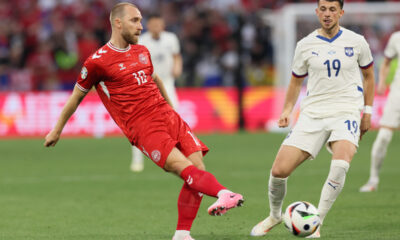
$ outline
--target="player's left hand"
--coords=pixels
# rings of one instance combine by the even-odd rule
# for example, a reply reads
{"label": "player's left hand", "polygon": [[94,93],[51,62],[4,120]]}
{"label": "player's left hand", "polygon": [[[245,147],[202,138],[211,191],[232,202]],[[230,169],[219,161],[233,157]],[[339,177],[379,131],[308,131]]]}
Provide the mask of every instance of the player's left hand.
{"label": "player's left hand", "polygon": [[363,135],[368,131],[371,126],[371,114],[363,114],[361,121],[360,130],[360,140],[362,140]]}

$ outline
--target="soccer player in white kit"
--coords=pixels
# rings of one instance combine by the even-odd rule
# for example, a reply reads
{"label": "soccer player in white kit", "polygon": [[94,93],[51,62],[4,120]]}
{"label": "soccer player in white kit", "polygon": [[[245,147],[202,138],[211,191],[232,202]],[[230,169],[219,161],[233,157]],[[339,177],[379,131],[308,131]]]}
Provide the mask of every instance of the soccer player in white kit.
{"label": "soccer player in white kit", "polygon": [[[370,176],[368,182],[360,188],[360,192],[369,192],[377,190],[379,179],[379,172],[386,154],[388,146],[392,139],[393,131],[400,126],[400,67],[398,67],[396,71],[395,76],[390,88],[390,92],[385,106],[383,115],[380,121],[380,128],[377,136],[374,142],[371,153],[371,159]],[[391,60],[397,57],[400,61],[400,31],[392,34],[386,47],[384,53],[385,57],[379,72],[379,80],[377,90],[377,94],[384,94],[386,90],[386,81],[390,68]]]}
{"label": "soccer player in white kit", "polygon": [[[178,108],[178,100],[175,87],[175,79],[181,75],[182,71],[182,58],[180,52],[180,46],[178,38],[174,33],[165,31],[165,23],[159,14],[153,14],[148,17],[147,26],[148,31],[139,37],[139,44],[146,46],[150,52],[152,62],[154,67],[154,71],[163,81],[164,86],[175,110]],[[144,167],[143,158],[143,154],[137,147],[133,146],[132,149],[132,153],[131,170],[135,172],[143,171]]]}
{"label": "soccer player in white kit", "polygon": [[[307,95],[301,104],[301,111],[298,121],[281,145],[271,169],[268,186],[270,213],[268,217],[256,225],[251,231],[250,236],[263,236],[282,221],[282,206],[284,197],[286,193],[287,178],[297,167],[307,159],[314,159],[324,144],[332,154],[332,159],[329,174],[323,186],[318,207],[318,211],[322,222],[342,189],[350,163],[357,149],[359,140],[366,131],[370,128],[372,107],[374,94],[374,83],[373,60],[369,46],[364,37],[344,28],[339,25],[339,20],[344,13],[343,6],[343,0],[319,0],[316,11],[321,27],[298,42],[295,51],[292,68],[293,74],[287,90],[284,106],[278,124],[280,128],[289,126],[291,112],[297,100],[304,79],[308,74]],[[309,237],[314,238],[320,238],[320,227]],[[363,82],[360,73],[360,68],[363,76]],[[364,106],[364,114],[360,117]]]}

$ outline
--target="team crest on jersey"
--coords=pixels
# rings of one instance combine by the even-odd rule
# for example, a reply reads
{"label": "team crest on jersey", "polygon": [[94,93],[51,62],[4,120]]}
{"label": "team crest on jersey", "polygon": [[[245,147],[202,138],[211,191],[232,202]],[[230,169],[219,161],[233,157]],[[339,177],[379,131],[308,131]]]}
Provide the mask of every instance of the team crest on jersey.
{"label": "team crest on jersey", "polygon": [[344,48],[346,56],[351,57],[355,54],[354,53],[353,47],[346,47]]}
{"label": "team crest on jersey", "polygon": [[148,64],[148,60],[146,55],[142,53],[140,55],[139,53],[138,59],[139,57],[139,61],[143,64]]}
{"label": "team crest on jersey", "polygon": [[159,150],[154,150],[153,152],[152,150],[151,156],[154,162],[159,162],[161,158],[161,154]]}
{"label": "team crest on jersey", "polygon": [[86,67],[83,67],[81,71],[81,77],[82,79],[86,79],[88,72]]}

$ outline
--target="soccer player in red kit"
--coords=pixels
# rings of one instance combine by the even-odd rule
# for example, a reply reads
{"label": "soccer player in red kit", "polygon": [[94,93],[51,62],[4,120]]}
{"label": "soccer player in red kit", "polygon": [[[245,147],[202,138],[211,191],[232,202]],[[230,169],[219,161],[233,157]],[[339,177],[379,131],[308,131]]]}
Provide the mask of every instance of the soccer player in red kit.
{"label": "soccer player in red kit", "polygon": [[149,52],[146,47],[137,44],[142,28],[141,22],[142,18],[140,11],[136,6],[130,3],[118,3],[111,11],[110,18],[112,29],[111,40],[86,60],[71,96],[66,103],[54,128],[45,138],[45,147],[55,146],[60,137],[63,128],[89,90],[94,86],[106,108],[114,120],[132,144],[136,146],[155,163],[166,171],[181,177],[184,181],[178,200],[178,221],[173,240],[191,240],[190,232],[191,226],[197,214],[203,194],[218,198],[218,200],[207,209],[210,215],[222,215],[229,209],[242,205],[243,201],[242,195],[230,191],[220,184],[212,174],[205,171],[203,156],[209,150],[192,132],[188,126],[172,108],[162,82],[157,75],[153,74],[153,67]]}

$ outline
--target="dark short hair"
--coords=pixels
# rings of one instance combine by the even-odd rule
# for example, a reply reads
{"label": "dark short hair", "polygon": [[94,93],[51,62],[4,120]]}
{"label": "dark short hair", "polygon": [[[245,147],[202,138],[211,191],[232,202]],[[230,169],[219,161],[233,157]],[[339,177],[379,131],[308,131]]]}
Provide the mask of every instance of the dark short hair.
{"label": "dark short hair", "polygon": [[[343,9],[344,1],[345,0],[327,0],[325,1],[332,2],[339,2],[341,9]],[[318,5],[320,1],[321,0],[318,0]]]}
{"label": "dark short hair", "polygon": [[150,13],[152,14],[148,15],[147,20],[148,21],[152,19],[161,19],[162,18],[160,14],[158,13]]}

